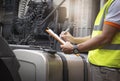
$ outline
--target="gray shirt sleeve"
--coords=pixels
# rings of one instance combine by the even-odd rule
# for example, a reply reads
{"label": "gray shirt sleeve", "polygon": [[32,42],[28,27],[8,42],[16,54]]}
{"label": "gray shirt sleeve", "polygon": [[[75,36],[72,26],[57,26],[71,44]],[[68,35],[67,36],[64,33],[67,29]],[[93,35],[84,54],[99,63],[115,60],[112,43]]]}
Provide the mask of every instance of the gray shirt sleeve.
{"label": "gray shirt sleeve", "polygon": [[115,0],[111,5],[108,10],[108,14],[106,16],[105,21],[106,21],[118,24],[120,25],[120,0]]}

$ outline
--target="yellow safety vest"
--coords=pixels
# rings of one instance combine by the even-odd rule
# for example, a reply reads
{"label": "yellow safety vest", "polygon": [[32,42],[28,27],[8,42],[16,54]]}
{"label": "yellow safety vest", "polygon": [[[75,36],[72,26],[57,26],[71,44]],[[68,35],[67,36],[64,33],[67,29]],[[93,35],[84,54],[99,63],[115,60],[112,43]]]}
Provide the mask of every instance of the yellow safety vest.
{"label": "yellow safety vest", "polygon": [[[111,43],[111,44],[104,46],[101,48],[89,51],[88,59],[90,63],[96,65],[101,66],[112,67],[116,68],[120,68],[120,32],[118,32],[115,37],[114,37],[112,42]],[[111,4],[114,0],[108,0],[106,4],[104,6],[100,11],[95,21],[94,28],[92,33],[92,37],[93,37],[102,33],[102,29],[105,17],[108,11],[108,7],[109,8]]]}

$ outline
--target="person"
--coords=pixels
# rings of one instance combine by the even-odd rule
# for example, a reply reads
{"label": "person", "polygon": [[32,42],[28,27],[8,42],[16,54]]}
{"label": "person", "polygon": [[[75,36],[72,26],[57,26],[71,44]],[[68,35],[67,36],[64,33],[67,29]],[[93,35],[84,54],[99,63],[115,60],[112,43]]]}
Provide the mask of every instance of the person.
{"label": "person", "polygon": [[96,18],[94,25],[93,31],[91,36],[81,37],[73,37],[68,31],[67,33],[63,32],[60,35],[62,39],[66,41],[66,43],[62,45],[60,45],[61,48],[64,53],[69,54],[74,53],[78,53],[88,51],[88,61],[89,61],[92,74],[92,81],[120,81],[120,0],[108,0],[105,4],[104,6],[100,11],[97,17]]}

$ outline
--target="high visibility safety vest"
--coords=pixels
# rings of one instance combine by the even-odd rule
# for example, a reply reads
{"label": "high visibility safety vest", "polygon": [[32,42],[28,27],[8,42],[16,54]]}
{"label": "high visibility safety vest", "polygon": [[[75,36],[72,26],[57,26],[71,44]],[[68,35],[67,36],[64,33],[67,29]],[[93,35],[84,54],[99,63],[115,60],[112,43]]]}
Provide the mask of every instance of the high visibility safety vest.
{"label": "high visibility safety vest", "polygon": [[[92,64],[100,66],[112,67],[116,68],[120,68],[120,33],[119,31],[113,39],[111,43],[112,44],[107,45],[97,49],[89,51],[88,58],[89,62]],[[115,0],[108,0],[106,4],[104,6],[100,11],[96,19],[94,24],[94,28],[92,33],[92,37],[99,35],[102,33],[102,29],[105,17],[108,11],[108,9],[110,6],[114,1]]]}

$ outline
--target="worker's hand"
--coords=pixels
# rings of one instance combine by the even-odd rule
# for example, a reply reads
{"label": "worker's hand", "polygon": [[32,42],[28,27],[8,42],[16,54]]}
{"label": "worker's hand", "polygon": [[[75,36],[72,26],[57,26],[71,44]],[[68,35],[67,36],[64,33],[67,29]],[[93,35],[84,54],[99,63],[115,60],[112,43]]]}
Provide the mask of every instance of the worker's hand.
{"label": "worker's hand", "polygon": [[74,37],[68,32],[63,32],[65,31],[61,32],[60,36],[64,41],[68,41],[71,42],[72,41]]}
{"label": "worker's hand", "polygon": [[73,51],[73,46],[70,42],[66,42],[64,45],[61,45],[61,49],[64,53],[69,54],[71,54]]}

